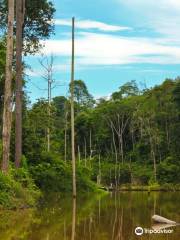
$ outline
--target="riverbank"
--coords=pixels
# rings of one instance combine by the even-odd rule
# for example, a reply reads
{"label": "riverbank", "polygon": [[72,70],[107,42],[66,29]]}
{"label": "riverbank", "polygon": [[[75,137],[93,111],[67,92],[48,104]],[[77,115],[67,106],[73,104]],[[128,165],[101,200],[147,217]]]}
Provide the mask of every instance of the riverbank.
{"label": "riverbank", "polygon": [[36,205],[36,203],[41,195],[41,191],[40,190],[35,184],[28,171],[24,168],[16,169],[11,168],[9,174],[6,175],[1,172],[0,173],[0,210],[7,209],[23,209],[30,208]]}
{"label": "riverbank", "polygon": [[[33,207],[37,205],[40,196],[45,196],[51,192],[57,192],[62,194],[62,196],[71,195],[72,191],[72,167],[70,162],[66,163],[61,160],[48,159],[49,163],[47,160],[40,164],[33,166],[27,166],[26,162],[22,164],[23,166],[18,169],[11,167],[8,174],[4,175],[1,171],[0,176],[0,209],[24,209]],[[105,183],[106,178],[106,174],[102,175],[102,185],[98,186],[95,182],[96,178],[92,176],[93,170],[86,167],[77,164],[77,175],[76,173],[77,189],[78,193],[86,193],[102,191],[111,191],[115,189],[108,189],[108,187],[101,187],[104,186],[108,186],[109,182]],[[168,183],[162,184],[154,183],[150,185],[123,184],[116,190],[123,191],[145,191],[149,192],[154,191],[180,191],[180,184],[172,184]]]}
{"label": "riverbank", "polygon": [[[4,174],[0,171],[0,209],[22,209],[31,208],[37,205],[40,197],[43,196],[43,197],[49,194],[49,192],[55,192],[60,193],[64,196],[68,195],[72,195],[72,168],[70,163],[65,163],[59,160],[59,161],[49,163],[47,162],[34,166],[29,167],[24,163],[22,168],[17,169],[10,167],[8,174]],[[77,166],[77,175],[76,173],[77,189],[78,193],[98,192],[100,191],[95,183],[91,180],[90,173],[88,169],[81,166]]]}
{"label": "riverbank", "polygon": [[155,191],[165,191],[169,192],[168,191],[172,192],[176,191],[180,191],[180,184],[175,184],[177,185],[171,184],[167,184],[169,183],[161,185],[157,184],[147,186],[133,185],[125,184],[119,187],[119,191],[148,191],[146,192]]}

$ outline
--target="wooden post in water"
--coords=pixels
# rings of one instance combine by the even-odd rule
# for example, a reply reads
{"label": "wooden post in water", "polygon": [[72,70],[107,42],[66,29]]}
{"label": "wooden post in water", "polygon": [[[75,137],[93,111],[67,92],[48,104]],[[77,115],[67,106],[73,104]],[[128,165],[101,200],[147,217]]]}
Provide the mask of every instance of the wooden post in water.
{"label": "wooden post in water", "polygon": [[75,19],[73,16],[72,21],[72,54],[71,71],[71,82],[70,86],[71,94],[71,139],[72,157],[72,173],[73,191],[73,198],[76,198],[76,167],[75,150],[75,137],[74,120],[74,42],[75,36],[74,38],[75,26]]}

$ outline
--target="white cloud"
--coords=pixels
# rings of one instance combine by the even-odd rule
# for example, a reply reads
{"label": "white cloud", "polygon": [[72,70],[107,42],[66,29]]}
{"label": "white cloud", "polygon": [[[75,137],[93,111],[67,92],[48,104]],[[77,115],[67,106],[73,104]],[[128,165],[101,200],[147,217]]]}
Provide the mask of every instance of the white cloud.
{"label": "white cloud", "polygon": [[27,75],[31,77],[37,77],[42,74],[41,72],[37,70],[35,71],[31,70],[33,69],[28,69],[27,67],[26,71],[26,75]]}
{"label": "white cloud", "polygon": [[[43,77],[45,72],[43,68],[38,64],[37,65],[37,66],[32,69],[26,69],[26,75],[30,77],[41,77],[41,78]],[[69,63],[57,64],[56,63],[53,67],[53,73],[58,73],[70,71],[71,67],[70,62]]]}
{"label": "white cloud", "polygon": [[[134,13],[135,16],[138,16],[139,21],[139,25],[142,26],[150,28],[155,30],[155,32],[162,34],[167,37],[172,41],[177,41],[177,39],[180,39],[180,30],[179,26],[180,20],[180,1],[178,0],[124,0],[115,0],[117,1],[122,5],[126,6],[130,11]],[[134,20],[137,21],[137,19]]]}
{"label": "white cloud", "polygon": [[[87,20],[76,20],[76,28],[83,29],[94,29],[102,31],[116,32],[117,31],[130,30],[131,28],[123,26],[112,25],[97,21]],[[55,25],[67,26],[71,26],[72,24],[71,20],[67,19],[55,19]]]}
{"label": "white cloud", "polygon": [[147,6],[151,6],[155,8],[167,9],[172,8],[180,8],[180,2],[177,0],[157,0],[159,1],[155,0],[148,1],[142,0],[116,0],[119,2],[126,5],[131,5],[131,7],[136,6],[138,5],[139,7],[144,6],[149,7]]}
{"label": "white cloud", "polygon": [[[81,32],[76,38],[75,46],[76,58],[76,63],[79,65],[89,66],[96,65],[115,65],[133,63],[147,63],[170,64],[175,64],[180,63],[180,46],[173,46],[166,43],[166,39],[131,38],[129,37],[116,36],[109,34],[105,34],[91,33]],[[43,50],[45,54],[49,54],[53,53],[57,56],[58,55],[64,57],[70,57],[71,53],[71,41],[69,38],[64,40],[49,40],[44,42],[45,46],[44,50]]]}

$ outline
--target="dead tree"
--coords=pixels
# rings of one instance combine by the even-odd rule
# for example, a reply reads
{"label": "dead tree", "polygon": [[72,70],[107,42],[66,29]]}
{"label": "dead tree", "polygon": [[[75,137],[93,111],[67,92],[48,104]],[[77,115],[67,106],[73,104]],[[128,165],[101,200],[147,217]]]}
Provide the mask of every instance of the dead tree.
{"label": "dead tree", "polygon": [[52,92],[52,88],[55,88],[51,85],[54,83],[53,77],[53,73],[54,57],[52,54],[49,60],[48,56],[47,58],[46,56],[39,60],[40,63],[44,70],[44,74],[42,76],[45,80],[47,82],[48,100],[48,109],[47,107],[48,119],[47,136],[47,150],[49,153],[50,149],[50,143],[51,135],[50,126],[51,112],[51,108]]}
{"label": "dead tree", "polygon": [[112,120],[111,122],[112,126],[116,133],[118,137],[119,145],[119,150],[121,157],[121,161],[123,165],[124,162],[124,145],[123,136],[126,128],[129,121],[129,118],[126,118],[125,120],[125,114],[122,114],[121,117],[118,113],[117,116],[117,124],[118,122],[117,127],[113,122]]}
{"label": "dead tree", "polygon": [[67,126],[68,116],[68,112],[66,108],[65,113],[65,124],[64,139],[64,160],[66,163],[67,159]]}
{"label": "dead tree", "polygon": [[72,178],[73,184],[73,197],[76,198],[76,167],[75,150],[75,136],[74,119],[74,52],[75,48],[74,50],[75,45],[74,47],[75,23],[75,18],[72,18],[72,55],[71,72],[71,82],[70,86],[71,94],[71,141],[72,165],[72,172],[73,180]]}

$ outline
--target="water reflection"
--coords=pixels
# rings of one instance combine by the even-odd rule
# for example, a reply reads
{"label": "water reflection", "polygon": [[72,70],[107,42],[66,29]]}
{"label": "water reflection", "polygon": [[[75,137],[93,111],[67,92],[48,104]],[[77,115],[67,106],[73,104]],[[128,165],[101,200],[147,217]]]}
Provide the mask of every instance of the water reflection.
{"label": "water reflection", "polygon": [[72,227],[71,240],[75,240],[76,230],[76,198],[73,198],[72,211]]}
{"label": "water reflection", "polygon": [[[175,240],[180,240],[180,226],[175,227],[158,225],[153,225],[151,219],[152,215],[156,214],[164,216],[177,222],[180,222],[180,204],[179,206],[180,193],[153,193],[149,194],[145,192],[126,192],[124,193],[112,193],[103,196],[90,194],[85,196],[82,196],[77,199],[72,201],[71,197],[63,199],[58,195],[49,196],[41,205],[42,206],[35,210],[20,211],[14,212],[9,211],[0,213],[0,240],[58,240],[62,239],[67,240],[132,240],[140,239],[145,240],[149,239],[162,240],[166,239]],[[174,233],[169,235],[159,234],[154,235],[144,234],[143,236],[139,237],[135,235],[134,231],[137,226],[144,228],[157,230],[168,227],[174,230]]]}

